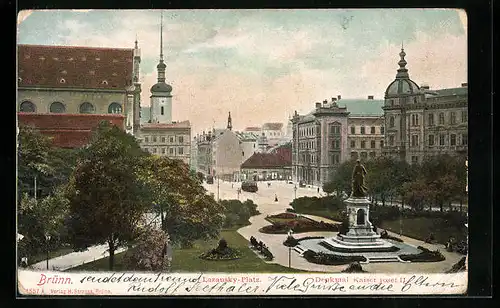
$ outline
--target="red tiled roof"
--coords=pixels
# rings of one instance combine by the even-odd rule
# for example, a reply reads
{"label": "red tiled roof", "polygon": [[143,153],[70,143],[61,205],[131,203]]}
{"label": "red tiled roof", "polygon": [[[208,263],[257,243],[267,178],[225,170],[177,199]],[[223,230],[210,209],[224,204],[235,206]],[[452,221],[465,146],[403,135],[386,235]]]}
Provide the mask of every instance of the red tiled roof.
{"label": "red tiled roof", "polygon": [[53,114],[23,113],[19,112],[18,115],[19,126],[31,126],[35,127],[43,134],[52,137],[52,141],[55,146],[67,148],[77,148],[86,145],[90,140],[92,134],[92,130],[102,121],[108,121],[122,129],[124,128],[124,116],[115,114],[98,115],[94,114]]}
{"label": "red tiled roof", "polygon": [[242,169],[265,169],[276,168],[291,167],[291,154],[289,158],[283,155],[276,153],[255,153],[245,161],[241,166]]}
{"label": "red tiled roof", "polygon": [[283,123],[264,123],[262,127],[262,130],[281,130],[283,126]]}
{"label": "red tiled roof", "polygon": [[149,123],[141,125],[141,129],[152,129],[179,128],[190,128],[190,124],[189,120],[184,121],[180,122],[166,124],[156,123]]}
{"label": "red tiled roof", "polygon": [[[133,64],[133,49],[107,48],[61,46],[26,45],[18,45],[18,86],[23,87],[46,87],[69,88],[108,89],[124,89],[132,84]],[[61,83],[62,78],[65,82]]]}

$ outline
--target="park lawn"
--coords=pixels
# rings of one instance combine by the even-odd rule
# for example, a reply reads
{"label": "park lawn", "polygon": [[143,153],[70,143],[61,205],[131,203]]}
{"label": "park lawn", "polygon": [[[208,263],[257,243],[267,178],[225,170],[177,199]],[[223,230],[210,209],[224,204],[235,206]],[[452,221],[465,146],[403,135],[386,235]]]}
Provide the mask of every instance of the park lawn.
{"label": "park lawn", "polygon": [[[402,221],[402,231],[403,235],[409,237],[424,241],[428,237],[430,233],[433,233],[437,242],[442,244],[446,244],[451,235],[458,241],[466,240],[466,234],[455,227],[448,224],[443,218],[437,218],[419,217],[417,218],[404,218]],[[383,221],[380,227],[382,229],[386,229],[398,234],[400,233],[400,220],[394,220],[390,221]]]}
{"label": "park lawn", "polygon": [[[279,265],[266,263],[249,248],[249,242],[234,230],[222,230],[219,238],[224,238],[230,247],[240,250],[242,255],[240,259],[227,261],[211,261],[200,259],[199,256],[208,250],[216,247],[218,243],[217,239],[206,241],[196,241],[192,248],[180,249],[174,249],[171,270],[173,272],[220,272],[227,273],[236,272],[240,273],[245,272],[263,273],[300,272],[306,272],[301,270],[292,269]],[[108,257],[70,269],[69,271],[108,271]],[[113,271],[127,271],[123,264],[123,259],[125,252],[115,255],[115,267]]]}
{"label": "park lawn", "polygon": [[[55,258],[61,256],[74,252],[73,248],[67,247],[61,247],[61,248],[51,251],[49,251],[49,259]],[[46,253],[41,253],[39,254],[34,256],[30,256],[32,257],[28,259],[29,264],[34,264],[43,261],[47,259],[47,257]]]}
{"label": "park lawn", "polygon": [[326,218],[335,221],[340,221],[339,216],[340,218],[340,211],[336,210],[322,209],[308,209],[305,211],[296,212],[298,213],[308,215],[312,215]]}

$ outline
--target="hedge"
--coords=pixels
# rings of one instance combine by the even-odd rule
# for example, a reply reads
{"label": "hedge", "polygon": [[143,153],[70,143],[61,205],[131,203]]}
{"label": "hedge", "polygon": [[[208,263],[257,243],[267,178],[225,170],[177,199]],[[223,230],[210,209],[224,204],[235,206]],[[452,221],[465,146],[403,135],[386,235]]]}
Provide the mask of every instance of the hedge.
{"label": "hedge", "polygon": [[439,250],[433,251],[421,246],[416,247],[421,250],[423,251],[417,254],[405,254],[399,255],[400,258],[405,261],[418,262],[439,262],[445,260],[445,258]]}
{"label": "hedge", "polygon": [[344,256],[332,254],[328,254],[319,252],[319,253],[311,250],[307,250],[302,256],[309,262],[317,264],[328,265],[340,265],[347,264],[353,262],[365,262],[366,258],[362,256]]}

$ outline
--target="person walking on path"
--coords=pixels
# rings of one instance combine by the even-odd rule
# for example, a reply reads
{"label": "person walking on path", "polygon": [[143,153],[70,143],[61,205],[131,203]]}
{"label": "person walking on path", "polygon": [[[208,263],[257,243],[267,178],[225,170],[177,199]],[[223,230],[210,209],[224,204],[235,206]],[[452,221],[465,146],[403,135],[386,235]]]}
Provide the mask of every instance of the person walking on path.
{"label": "person walking on path", "polygon": [[318,186],[317,191],[318,195],[320,191],[319,187]]}
{"label": "person walking on path", "polygon": [[275,200],[273,201],[278,202],[278,199],[276,193],[275,196]]}

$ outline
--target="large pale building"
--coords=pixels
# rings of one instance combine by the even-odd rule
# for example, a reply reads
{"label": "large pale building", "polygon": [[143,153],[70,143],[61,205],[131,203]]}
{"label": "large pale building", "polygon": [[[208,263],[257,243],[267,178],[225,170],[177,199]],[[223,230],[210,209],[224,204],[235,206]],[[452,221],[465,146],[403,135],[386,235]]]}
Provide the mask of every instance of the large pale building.
{"label": "large pale building", "polygon": [[405,58],[406,54],[401,48],[399,66],[395,79],[387,88],[385,92],[385,103],[383,108],[385,117],[385,125],[386,129],[384,150],[385,154],[400,158],[410,163],[420,163],[426,157],[440,154],[467,155],[468,135],[468,93],[467,84],[463,83],[461,87],[446,89],[432,90],[427,86],[419,87],[409,76]]}
{"label": "large pale building", "polygon": [[42,132],[53,136],[56,143],[65,147],[80,147],[88,142],[92,129],[101,121],[109,121],[132,134],[139,123],[138,111],[140,96],[140,85],[137,87],[140,61],[140,51],[136,43],[135,48],[108,48],[65,46],[18,45],[17,106],[20,126],[24,123],[35,126]]}

